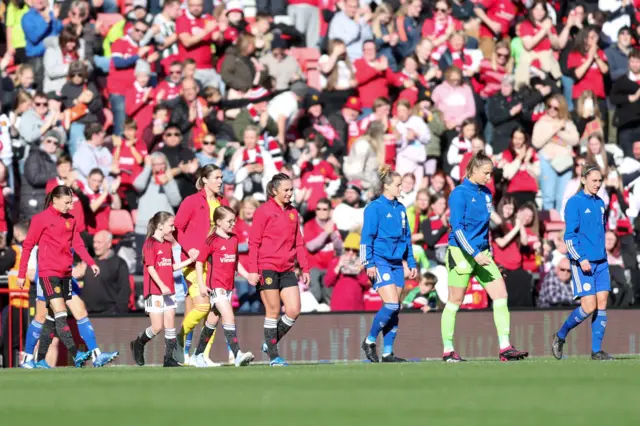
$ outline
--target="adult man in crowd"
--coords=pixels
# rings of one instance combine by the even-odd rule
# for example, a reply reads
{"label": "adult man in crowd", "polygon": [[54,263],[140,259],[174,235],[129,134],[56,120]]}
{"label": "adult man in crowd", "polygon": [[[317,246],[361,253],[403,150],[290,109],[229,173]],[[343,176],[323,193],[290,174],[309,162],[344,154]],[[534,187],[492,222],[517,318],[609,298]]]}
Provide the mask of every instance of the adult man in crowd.
{"label": "adult man in crowd", "polygon": [[542,308],[546,308],[558,306],[568,306],[572,304],[573,296],[571,286],[571,275],[570,262],[568,258],[564,257],[559,261],[556,267],[551,270],[545,277],[541,286],[537,307]]}
{"label": "adult man in crowd", "polygon": [[100,275],[86,274],[84,278],[84,285],[82,293],[88,312],[92,314],[123,315],[128,313],[128,305],[131,290],[130,286],[128,269],[125,260],[116,255],[112,247],[112,235],[109,231],[103,230],[94,234],[93,245],[95,254],[94,258],[101,271]]}

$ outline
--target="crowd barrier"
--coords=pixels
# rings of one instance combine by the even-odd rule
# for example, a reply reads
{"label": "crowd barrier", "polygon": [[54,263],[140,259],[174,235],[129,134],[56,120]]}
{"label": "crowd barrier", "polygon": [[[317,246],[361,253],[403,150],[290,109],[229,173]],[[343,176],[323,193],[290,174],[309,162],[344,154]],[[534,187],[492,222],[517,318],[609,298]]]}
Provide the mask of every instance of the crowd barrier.
{"label": "crowd barrier", "polygon": [[[359,346],[368,333],[373,314],[368,313],[336,314],[324,314],[302,315],[290,332],[279,345],[281,355],[290,361],[309,362],[359,360],[364,357]],[[403,313],[400,317],[400,324],[395,349],[396,355],[411,358],[438,358],[442,356],[439,313]],[[550,343],[552,334],[559,328],[569,311],[519,311],[511,313],[511,341],[518,349],[529,351],[533,357],[550,356]],[[486,357],[496,358],[499,352],[492,311],[459,312],[456,323],[456,349],[464,358]],[[129,343],[150,324],[146,317],[122,317],[118,318],[96,318],[92,319],[99,343],[104,349],[121,351],[117,364],[133,365]],[[607,332],[603,348],[612,354],[640,354],[640,310],[610,310],[608,315]],[[253,352],[258,361],[266,361],[266,356],[260,352],[263,339],[263,316],[238,316],[237,321],[238,335],[242,349]],[[591,331],[589,322],[572,331],[565,347],[565,354],[569,356],[590,354]],[[161,333],[146,347],[147,364],[161,364],[164,351],[164,340]],[[223,335],[218,332],[211,356],[216,361],[225,361],[228,355]],[[199,328],[194,335],[194,346],[199,334]]]}

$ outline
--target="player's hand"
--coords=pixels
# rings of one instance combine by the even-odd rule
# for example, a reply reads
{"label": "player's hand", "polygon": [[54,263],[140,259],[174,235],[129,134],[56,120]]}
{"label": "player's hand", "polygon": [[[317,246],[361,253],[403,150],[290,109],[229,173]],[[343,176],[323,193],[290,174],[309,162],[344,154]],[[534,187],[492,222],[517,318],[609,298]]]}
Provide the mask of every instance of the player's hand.
{"label": "player's hand", "polygon": [[199,285],[200,296],[205,298],[209,296],[209,289],[205,286],[203,285]]}
{"label": "player's hand", "polygon": [[100,273],[100,267],[94,264],[91,267],[92,272],[93,270],[94,276],[98,276]]}
{"label": "player's hand", "polygon": [[491,259],[486,255],[484,253],[480,253],[474,257],[475,261],[481,266],[486,266],[490,264],[491,263]]}
{"label": "player's hand", "polygon": [[303,282],[304,283],[306,287],[307,286],[310,284],[310,274],[307,272],[305,272],[302,274]]}
{"label": "player's hand", "polygon": [[418,273],[417,268],[411,268],[410,271],[409,278],[413,280],[414,279],[417,277]]}
{"label": "player's hand", "polygon": [[255,286],[258,284],[260,278],[258,273],[249,273],[248,276],[248,281],[250,285]]}
{"label": "player's hand", "polygon": [[17,283],[17,284],[21,290],[24,287],[25,283],[25,278],[18,278]]}
{"label": "player's hand", "polygon": [[586,274],[590,274],[592,271],[589,260],[585,259],[580,262],[580,266],[584,273]]}
{"label": "player's hand", "polygon": [[167,286],[163,284],[160,288],[161,291],[163,295],[168,295],[172,294],[168,287]]}
{"label": "player's hand", "polygon": [[199,255],[199,250],[193,248],[189,250],[188,253],[189,258],[193,261],[195,261]]}
{"label": "player's hand", "polygon": [[374,265],[373,267],[367,268],[367,275],[370,279],[375,281],[377,278],[377,269]]}

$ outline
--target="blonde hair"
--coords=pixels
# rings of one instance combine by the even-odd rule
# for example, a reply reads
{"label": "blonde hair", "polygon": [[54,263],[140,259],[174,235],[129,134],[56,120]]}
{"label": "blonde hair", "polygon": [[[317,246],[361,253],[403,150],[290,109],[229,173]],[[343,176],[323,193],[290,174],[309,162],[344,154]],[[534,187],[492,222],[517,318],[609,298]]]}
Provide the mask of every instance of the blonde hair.
{"label": "blonde hair", "polygon": [[548,100],[546,104],[548,106],[551,101],[555,100],[559,104],[558,113],[558,118],[562,120],[567,120],[570,118],[569,113],[568,105],[566,100],[564,96],[560,94],[553,94]]}
{"label": "blonde hair", "polygon": [[511,49],[509,43],[504,40],[499,40],[496,44],[492,54],[491,61],[493,71],[497,71],[498,67],[497,59],[498,57],[497,53],[498,49],[506,49],[509,53],[509,57],[508,61],[505,66],[505,68],[507,75],[511,75],[513,71],[514,64],[514,60],[510,53]]}
{"label": "blonde hair", "polygon": [[380,192],[382,193],[384,190],[386,185],[390,185],[396,177],[401,178],[403,177],[397,172],[392,170],[391,166],[387,164],[384,164],[378,167],[378,174],[380,182]]}
{"label": "blonde hair", "polygon": [[165,211],[159,211],[150,219],[148,223],[147,230],[146,239],[152,238],[157,228],[163,224],[168,220],[174,216],[173,214]]}
{"label": "blonde hair", "polygon": [[[592,133],[587,139],[587,145],[586,164],[598,164],[596,158],[597,156],[601,156],[603,165],[601,169],[603,176],[607,176],[609,172],[609,167],[607,151],[606,150],[604,138],[602,137],[600,133]],[[588,146],[589,141],[594,138],[597,139],[601,146],[601,152],[597,154],[593,154],[591,150]]]}
{"label": "blonde hair", "polygon": [[246,206],[251,206],[255,208],[253,209],[257,209],[260,205],[260,202],[255,199],[254,197],[250,196],[245,198],[241,201],[239,212],[239,215],[240,219],[245,220],[244,210]]}
{"label": "blonde hair", "polygon": [[221,205],[215,209],[213,216],[212,224],[208,235],[210,236],[215,233],[217,225],[217,221],[224,219],[229,216],[236,217],[236,211],[230,207]]}
{"label": "blonde hair", "polygon": [[20,79],[25,72],[30,71],[33,73],[35,80],[35,71],[32,65],[28,64],[24,63],[26,64],[21,64],[17,69],[14,79],[14,83],[16,86],[20,84]]}
{"label": "blonde hair", "polygon": [[468,179],[472,175],[474,171],[480,168],[486,164],[493,164],[492,159],[486,154],[484,150],[480,150],[472,156],[467,165],[465,172]]}
{"label": "blonde hair", "polygon": [[373,120],[370,124],[362,138],[367,141],[372,150],[376,155],[377,160],[379,165],[384,163],[385,150],[384,149],[384,141],[385,127],[383,123],[378,120]]}
{"label": "blonde hair", "polygon": [[393,9],[388,3],[382,3],[378,5],[372,18],[371,25],[372,31],[375,38],[379,39],[383,37],[382,28],[382,23],[380,22],[380,18],[383,13],[388,13],[390,17],[389,23],[385,25],[386,29],[391,34],[394,30]]}

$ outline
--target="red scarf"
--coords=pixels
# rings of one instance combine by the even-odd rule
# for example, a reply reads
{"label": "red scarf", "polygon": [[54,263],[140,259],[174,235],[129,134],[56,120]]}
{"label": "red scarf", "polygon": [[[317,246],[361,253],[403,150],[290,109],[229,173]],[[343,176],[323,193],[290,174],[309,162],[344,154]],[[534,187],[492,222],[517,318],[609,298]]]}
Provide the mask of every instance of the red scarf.
{"label": "red scarf", "polygon": [[69,64],[79,59],[78,53],[76,51],[66,52],[62,51],[63,63],[65,64]]}
{"label": "red scarf", "polygon": [[465,53],[464,49],[457,52],[453,51],[449,44],[449,48],[452,58],[452,65],[457,67],[461,70],[465,70],[472,64],[472,60],[471,56]]}
{"label": "red scarf", "polygon": [[202,143],[205,137],[208,133],[208,128],[204,121],[204,102],[205,102],[202,98],[198,97],[195,102],[196,102],[196,119],[193,127],[192,136],[193,145],[196,150],[200,150],[202,147]]}
{"label": "red scarf", "polygon": [[[284,163],[280,146],[277,140],[273,137],[269,136],[265,133],[257,135],[259,136],[258,144],[263,147],[267,149],[267,150],[271,156],[278,171],[281,169]],[[255,124],[259,127],[260,115],[255,108],[253,104],[249,104],[247,107],[247,110],[252,119]]]}
{"label": "red scarf", "polygon": [[264,165],[261,147],[256,145],[255,149],[251,150],[244,148],[243,153],[242,163],[241,167],[251,164],[260,164]]}

